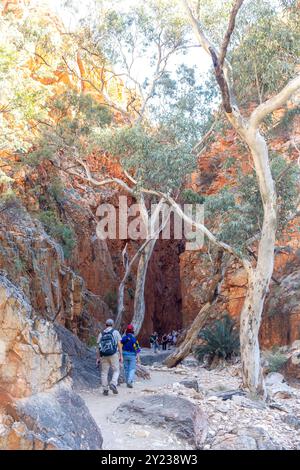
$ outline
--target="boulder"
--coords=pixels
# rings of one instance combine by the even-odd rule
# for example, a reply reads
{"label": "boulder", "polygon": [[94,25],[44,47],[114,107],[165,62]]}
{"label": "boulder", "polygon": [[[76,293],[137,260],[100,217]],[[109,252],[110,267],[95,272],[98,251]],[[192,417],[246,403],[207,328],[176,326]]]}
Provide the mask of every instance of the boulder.
{"label": "boulder", "polygon": [[300,338],[299,340],[295,340],[292,344],[290,348],[291,351],[298,350],[300,350]]}
{"label": "boulder", "polygon": [[68,375],[70,366],[67,356],[63,353],[62,346],[51,323],[41,318],[36,316],[28,300],[21,291],[4,276],[0,276],[0,370],[1,388],[13,397],[18,398],[41,392],[51,387]]}
{"label": "boulder", "polygon": [[0,414],[0,449],[9,450],[53,450],[56,448],[50,443],[44,442],[36,437],[26,426],[23,422],[15,421],[13,419],[10,415],[6,414]]}
{"label": "boulder", "polygon": [[141,363],[141,364],[145,366],[150,366],[155,364],[153,363],[161,363],[170,355],[172,351],[171,350],[163,351],[158,351],[157,353],[153,353],[150,349],[143,348],[140,355]]}
{"label": "boulder", "polygon": [[199,384],[197,379],[191,379],[187,378],[180,382],[180,384],[184,385],[187,388],[193,389],[197,392],[199,392]]}
{"label": "boulder", "polygon": [[287,414],[281,417],[281,418],[283,422],[287,424],[292,428],[298,431],[299,429],[300,431],[300,418],[291,414]]}
{"label": "boulder", "polygon": [[147,424],[157,428],[165,428],[169,431],[186,440],[197,448],[201,448],[206,437],[207,429],[207,420],[203,410],[192,402],[184,398],[173,395],[162,394],[158,395],[147,396],[122,403],[114,413],[114,419],[121,423],[126,423]]}
{"label": "boulder", "polygon": [[243,427],[239,429],[234,433],[230,433],[226,434],[220,438],[213,444],[211,448],[215,450],[281,450],[281,448],[271,437],[263,428],[257,427],[252,427]]}
{"label": "boulder", "polygon": [[265,382],[269,396],[275,398],[288,399],[292,397],[294,393],[290,386],[286,383],[283,375],[277,372],[273,372],[273,373],[268,374],[265,380]]}
{"label": "boulder", "polygon": [[271,372],[273,373],[269,373],[265,379],[265,385],[268,386],[272,386],[280,384],[285,382],[284,376],[280,373],[276,372]]}
{"label": "boulder", "polygon": [[293,382],[299,382],[300,380],[300,349],[296,349],[298,350],[293,351],[289,358],[282,368],[282,372],[287,381],[292,383]]}
{"label": "boulder", "polygon": [[44,443],[46,447],[51,444],[56,449],[83,450],[97,450],[102,448],[102,435],[97,425],[91,416],[83,400],[71,389],[71,384],[64,383],[53,387],[50,392],[44,392],[19,400],[15,404],[16,415],[19,421],[22,422],[36,439]]}
{"label": "boulder", "polygon": [[[282,346],[290,344],[299,339],[300,323],[300,279],[299,258],[295,264],[294,270],[286,275],[280,275],[280,284],[273,283],[270,288],[270,293],[267,298],[265,303],[260,332],[260,343],[264,349],[270,349],[275,345]],[[299,241],[296,242],[299,246]],[[299,250],[297,256],[299,257]]]}
{"label": "boulder", "polygon": [[1,385],[0,396],[0,449],[14,450],[19,449],[101,449],[102,445],[102,437],[100,431],[81,398],[72,389],[72,382],[69,376],[70,370],[70,362],[67,355],[63,352],[62,345],[53,324],[37,316],[24,294],[5,277],[0,275],[0,381]]}
{"label": "boulder", "polygon": [[96,366],[96,352],[94,348],[88,348],[78,337],[61,325],[55,324],[55,330],[62,344],[63,351],[68,354],[71,366],[70,375],[73,380],[74,387],[75,389],[94,388],[98,388],[100,385],[100,373]]}
{"label": "boulder", "polygon": [[281,383],[281,384],[270,386],[272,387],[267,387],[267,391],[270,397],[274,398],[275,400],[276,398],[283,399],[289,399],[293,397],[294,396],[294,392],[292,388],[287,384],[285,383]]}
{"label": "boulder", "polygon": [[190,355],[188,356],[182,360],[181,364],[184,366],[189,367],[193,367],[191,368],[198,367],[199,365],[199,361],[192,355]]}
{"label": "boulder", "polygon": [[239,405],[240,407],[250,409],[260,410],[264,410],[268,407],[267,406],[264,400],[253,400],[250,398],[241,393],[242,394],[234,394],[232,397],[233,402]]}

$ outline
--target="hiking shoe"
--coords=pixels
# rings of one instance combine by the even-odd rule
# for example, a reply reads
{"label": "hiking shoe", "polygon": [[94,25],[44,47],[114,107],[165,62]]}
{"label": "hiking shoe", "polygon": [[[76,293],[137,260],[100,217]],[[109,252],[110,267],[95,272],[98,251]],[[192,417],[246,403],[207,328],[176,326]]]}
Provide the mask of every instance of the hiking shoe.
{"label": "hiking shoe", "polygon": [[108,396],[109,392],[109,390],[103,390],[103,395]]}
{"label": "hiking shoe", "polygon": [[127,387],[129,388],[133,388],[133,384],[131,383],[127,383]]}
{"label": "hiking shoe", "polygon": [[111,383],[109,387],[110,387],[110,388],[114,394],[118,394],[118,392],[117,387],[113,384]]}

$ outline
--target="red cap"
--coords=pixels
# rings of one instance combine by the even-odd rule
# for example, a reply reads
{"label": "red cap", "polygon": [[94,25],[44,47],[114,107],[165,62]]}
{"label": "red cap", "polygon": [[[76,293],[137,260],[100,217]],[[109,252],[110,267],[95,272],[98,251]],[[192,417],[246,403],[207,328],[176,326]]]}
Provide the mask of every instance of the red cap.
{"label": "red cap", "polygon": [[130,325],[127,325],[126,332],[130,333],[134,331],[134,328],[132,324],[128,324]]}

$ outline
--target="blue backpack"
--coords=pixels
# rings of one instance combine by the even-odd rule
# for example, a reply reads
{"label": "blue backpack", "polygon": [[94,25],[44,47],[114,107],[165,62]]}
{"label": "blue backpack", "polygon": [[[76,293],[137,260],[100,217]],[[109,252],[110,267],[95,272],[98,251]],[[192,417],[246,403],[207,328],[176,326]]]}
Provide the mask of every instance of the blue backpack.
{"label": "blue backpack", "polygon": [[99,348],[100,356],[111,356],[117,352],[117,343],[115,340],[114,333],[113,335],[114,331],[113,329],[110,330],[102,333],[101,339],[99,344]]}
{"label": "blue backpack", "polygon": [[131,352],[135,352],[135,353],[140,349],[139,346],[138,342],[135,337],[131,334],[127,334],[122,338],[121,342],[123,346],[123,351]]}

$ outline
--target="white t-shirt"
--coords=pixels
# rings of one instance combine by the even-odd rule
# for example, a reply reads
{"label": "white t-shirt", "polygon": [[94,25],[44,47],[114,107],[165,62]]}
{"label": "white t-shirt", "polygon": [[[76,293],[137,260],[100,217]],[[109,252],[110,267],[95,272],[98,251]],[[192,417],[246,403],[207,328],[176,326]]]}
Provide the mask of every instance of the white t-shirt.
{"label": "white t-shirt", "polygon": [[[116,343],[117,344],[121,341],[121,337],[120,333],[116,330],[113,331],[113,336]],[[102,333],[100,332],[98,336],[97,342],[98,346],[101,340],[102,334]],[[112,330],[114,328],[110,327],[107,327],[104,331],[104,332],[108,332]]]}

